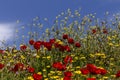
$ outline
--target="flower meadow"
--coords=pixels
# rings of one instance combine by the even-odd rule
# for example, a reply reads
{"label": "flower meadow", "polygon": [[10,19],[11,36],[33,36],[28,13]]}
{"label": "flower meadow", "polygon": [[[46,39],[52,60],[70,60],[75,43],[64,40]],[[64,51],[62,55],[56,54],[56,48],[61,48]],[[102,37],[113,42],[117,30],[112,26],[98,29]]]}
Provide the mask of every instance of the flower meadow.
{"label": "flower meadow", "polygon": [[114,20],[107,20],[108,13],[109,12],[105,13],[105,17],[103,19],[99,19],[95,17],[95,14],[89,14],[85,16],[81,15],[79,10],[74,10],[73,14],[69,8],[66,12],[63,12],[57,16],[52,26],[53,27],[48,28],[41,34],[42,29],[41,24],[38,18],[34,20],[34,23],[32,27],[31,26],[32,30],[36,28],[37,28],[36,33],[32,32],[28,32],[29,37],[28,41],[24,36],[23,42],[22,40],[18,50],[16,47],[10,48],[6,46],[5,49],[1,49],[0,52],[0,80],[120,80],[120,27],[120,22],[119,15],[115,15],[113,19]]}

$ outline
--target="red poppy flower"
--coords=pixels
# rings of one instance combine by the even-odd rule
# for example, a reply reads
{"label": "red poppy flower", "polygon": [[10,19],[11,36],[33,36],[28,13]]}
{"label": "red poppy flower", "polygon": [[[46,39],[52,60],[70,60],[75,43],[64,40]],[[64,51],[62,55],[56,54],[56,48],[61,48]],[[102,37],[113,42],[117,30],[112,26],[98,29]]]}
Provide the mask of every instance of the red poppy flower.
{"label": "red poppy flower", "polygon": [[68,35],[67,34],[63,34],[63,39],[68,39]]}
{"label": "red poppy flower", "polygon": [[81,47],[81,44],[78,42],[76,42],[75,45],[75,47]]}
{"label": "red poppy flower", "polygon": [[63,47],[65,48],[64,49],[68,52],[70,52],[71,51],[69,46],[67,45]]}
{"label": "red poppy flower", "polygon": [[55,39],[50,39],[49,43],[50,42],[52,45],[55,41]]}
{"label": "red poppy flower", "polygon": [[29,44],[32,45],[33,45],[35,41],[32,39],[30,41],[29,39]]}
{"label": "red poppy flower", "polygon": [[116,75],[115,73],[116,77],[120,77],[120,71],[118,71]]}
{"label": "red poppy flower", "polygon": [[107,70],[103,69],[101,69],[101,75],[105,75],[107,72]]}
{"label": "red poppy flower", "polygon": [[72,77],[72,72],[68,71],[66,72],[64,72],[64,76],[67,77]]}
{"label": "red poppy flower", "polygon": [[73,44],[74,42],[73,38],[68,38],[68,43]]}
{"label": "red poppy flower", "polygon": [[4,54],[5,51],[4,50],[0,50],[0,54]]}
{"label": "red poppy flower", "polygon": [[65,51],[65,46],[59,45],[59,50],[63,52]]}
{"label": "red poppy flower", "polygon": [[106,34],[108,33],[107,29],[103,29],[103,33]]}
{"label": "red poppy flower", "polygon": [[97,67],[95,65],[91,64],[87,64],[86,68],[88,69],[91,74],[97,74],[99,72],[100,74],[101,70],[98,71]]}
{"label": "red poppy flower", "polygon": [[0,63],[0,68],[1,70],[4,66],[4,64]]}
{"label": "red poppy flower", "polygon": [[28,72],[32,73],[36,70],[32,67],[29,67],[28,70]]}
{"label": "red poppy flower", "polygon": [[61,45],[57,43],[54,43],[55,48],[59,48]]}
{"label": "red poppy flower", "polygon": [[92,34],[94,34],[98,31],[96,29],[92,29]]}
{"label": "red poppy flower", "polygon": [[95,70],[94,73],[97,74],[101,74],[101,68],[100,70],[99,68]]}
{"label": "red poppy flower", "polygon": [[96,80],[96,78],[88,78],[85,80]]}
{"label": "red poppy flower", "polygon": [[64,59],[64,63],[67,64],[70,62],[71,64],[72,62],[72,57],[67,55]]}
{"label": "red poppy flower", "polygon": [[90,73],[88,69],[87,68],[84,68],[80,69],[80,70],[83,75],[86,75]]}
{"label": "red poppy flower", "polygon": [[49,42],[44,42],[44,47],[45,47],[50,51],[52,47],[52,44]]}
{"label": "red poppy flower", "polygon": [[40,41],[36,41],[34,44],[34,48],[37,50],[39,50],[40,49],[41,43]]}
{"label": "red poppy flower", "polygon": [[87,64],[87,66],[86,66],[88,70],[92,69],[96,69],[97,67],[95,65],[91,64]]}
{"label": "red poppy flower", "polygon": [[19,70],[23,70],[24,66],[22,63],[19,63],[15,64],[14,68],[11,70],[15,72]]}
{"label": "red poppy flower", "polygon": [[33,76],[34,80],[42,80],[42,75],[34,73],[32,76]]}
{"label": "red poppy flower", "polygon": [[66,65],[63,64],[59,62],[54,62],[52,66],[54,67],[52,68],[56,68],[56,69],[61,71],[66,70]]}
{"label": "red poppy flower", "polygon": [[26,45],[21,45],[20,48],[22,51],[25,51],[27,47]]}
{"label": "red poppy flower", "polygon": [[66,76],[62,79],[65,80],[72,80],[71,77],[66,77]]}

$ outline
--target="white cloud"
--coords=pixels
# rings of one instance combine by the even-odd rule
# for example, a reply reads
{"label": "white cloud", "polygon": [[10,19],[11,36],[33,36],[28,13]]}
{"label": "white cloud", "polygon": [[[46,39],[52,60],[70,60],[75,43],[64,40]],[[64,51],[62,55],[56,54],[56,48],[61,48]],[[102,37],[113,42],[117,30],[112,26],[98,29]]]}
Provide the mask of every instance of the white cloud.
{"label": "white cloud", "polygon": [[14,36],[15,29],[13,28],[15,28],[15,24],[9,23],[0,23],[0,41],[6,40],[4,41],[12,40]]}

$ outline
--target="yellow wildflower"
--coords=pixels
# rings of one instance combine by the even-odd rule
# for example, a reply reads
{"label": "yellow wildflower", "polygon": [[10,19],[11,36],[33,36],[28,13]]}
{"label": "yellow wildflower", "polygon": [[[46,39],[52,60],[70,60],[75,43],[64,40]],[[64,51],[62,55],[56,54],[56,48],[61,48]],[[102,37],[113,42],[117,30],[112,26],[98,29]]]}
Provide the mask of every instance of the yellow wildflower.
{"label": "yellow wildflower", "polygon": [[75,60],[78,60],[78,57],[75,57]]}
{"label": "yellow wildflower", "polygon": [[41,75],[43,73],[41,72],[36,73]]}
{"label": "yellow wildflower", "polygon": [[113,43],[108,43],[108,45],[113,46]]}
{"label": "yellow wildflower", "polygon": [[52,56],[47,56],[47,59],[50,59],[51,57]]}
{"label": "yellow wildflower", "polygon": [[108,40],[112,40],[112,38],[111,37],[107,37]]}
{"label": "yellow wildflower", "polygon": [[112,75],[110,76],[115,78],[116,76],[117,75]]}
{"label": "yellow wildflower", "polygon": [[80,69],[80,66],[76,66],[76,69]]}
{"label": "yellow wildflower", "polygon": [[8,56],[4,56],[2,57],[6,59],[7,57]]}
{"label": "yellow wildflower", "polygon": [[11,58],[10,62],[14,62],[13,58],[12,60]]}
{"label": "yellow wildflower", "polygon": [[52,46],[53,50],[55,47],[53,44]]}
{"label": "yellow wildflower", "polygon": [[93,58],[95,56],[93,54],[89,54],[91,55],[89,56]]}
{"label": "yellow wildflower", "polygon": [[43,79],[46,80],[50,80],[47,78]]}
{"label": "yellow wildflower", "polygon": [[40,56],[38,55],[36,55],[36,58],[40,58]]}
{"label": "yellow wildflower", "polygon": [[114,58],[110,58],[110,60],[114,60]]}
{"label": "yellow wildflower", "polygon": [[58,76],[53,76],[54,79],[58,79],[60,77]]}
{"label": "yellow wildflower", "polygon": [[22,55],[21,54],[21,59],[25,59],[26,58]]}
{"label": "yellow wildflower", "polygon": [[81,57],[80,59],[87,59],[85,57]]}
{"label": "yellow wildflower", "polygon": [[47,69],[43,69],[44,73],[46,70]]}
{"label": "yellow wildflower", "polygon": [[30,80],[34,80],[32,76],[30,76],[26,79]]}
{"label": "yellow wildflower", "polygon": [[17,50],[13,50],[13,53],[17,53],[18,51]]}
{"label": "yellow wildflower", "polygon": [[54,74],[55,72],[54,71],[50,71],[50,73]]}
{"label": "yellow wildflower", "polygon": [[79,69],[78,71],[74,71],[74,73],[79,74],[81,74],[81,71]]}
{"label": "yellow wildflower", "polygon": [[108,79],[108,77],[106,76],[104,76],[103,79]]}
{"label": "yellow wildflower", "polygon": [[50,68],[49,64],[48,66],[45,67]]}

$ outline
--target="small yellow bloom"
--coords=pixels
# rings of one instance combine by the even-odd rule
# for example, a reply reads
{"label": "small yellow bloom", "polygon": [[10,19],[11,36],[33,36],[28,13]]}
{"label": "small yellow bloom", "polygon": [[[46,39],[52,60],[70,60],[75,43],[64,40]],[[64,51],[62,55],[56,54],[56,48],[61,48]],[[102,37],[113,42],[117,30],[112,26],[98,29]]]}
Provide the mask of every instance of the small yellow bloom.
{"label": "small yellow bloom", "polygon": [[112,38],[116,38],[116,34],[115,36],[112,36]]}
{"label": "small yellow bloom", "polygon": [[8,56],[4,56],[2,57],[6,59],[7,57]]}
{"label": "small yellow bloom", "polygon": [[53,74],[49,73],[48,72],[48,76],[51,76]]}
{"label": "small yellow bloom", "polygon": [[13,58],[12,60],[11,58],[10,62],[14,62]]}
{"label": "small yellow bloom", "polygon": [[4,61],[0,62],[3,64],[4,64]]}
{"label": "small yellow bloom", "polygon": [[25,59],[26,58],[22,55],[21,54],[21,59]]}
{"label": "small yellow bloom", "polygon": [[50,73],[54,74],[56,72],[54,71],[50,71]]}
{"label": "small yellow bloom", "polygon": [[53,44],[52,46],[53,50],[55,47]]}
{"label": "small yellow bloom", "polygon": [[108,43],[109,46],[113,46],[113,43]]}
{"label": "small yellow bloom", "polygon": [[70,56],[74,57],[76,55],[73,54]]}
{"label": "small yellow bloom", "polygon": [[115,64],[111,63],[109,64],[112,66]]}
{"label": "small yellow bloom", "polygon": [[97,62],[100,60],[97,60],[99,59],[95,60]]}
{"label": "small yellow bloom", "polygon": [[7,55],[7,56],[11,56],[9,52]]}
{"label": "small yellow bloom", "polygon": [[102,67],[98,67],[96,68],[105,69]]}
{"label": "small yellow bloom", "polygon": [[103,79],[108,79],[108,77],[106,76],[104,76]]}
{"label": "small yellow bloom", "polygon": [[51,57],[52,56],[47,56],[47,59],[50,59]]}
{"label": "small yellow bloom", "polygon": [[34,80],[32,76],[30,76],[26,79],[30,80]]}
{"label": "small yellow bloom", "polygon": [[58,76],[53,76],[54,79],[58,79],[60,77]]}
{"label": "small yellow bloom", "polygon": [[110,58],[110,60],[114,60],[114,58]]}
{"label": "small yellow bloom", "polygon": [[77,69],[80,69],[80,66],[76,66]]}
{"label": "small yellow bloom", "polygon": [[89,56],[93,58],[95,56],[93,54],[89,54],[91,55]]}
{"label": "small yellow bloom", "polygon": [[41,72],[36,73],[41,75],[43,73]]}
{"label": "small yellow bloom", "polygon": [[97,53],[94,55],[99,56],[105,56],[105,54],[103,53]]}
{"label": "small yellow bloom", "polygon": [[44,51],[48,50],[46,49],[48,48],[44,47]]}
{"label": "small yellow bloom", "polygon": [[47,69],[43,69],[44,73],[46,70]]}
{"label": "small yellow bloom", "polygon": [[76,62],[74,61],[76,60],[72,60],[72,63]]}
{"label": "small yellow bloom", "polygon": [[38,55],[36,55],[36,58],[40,58],[40,56]]}
{"label": "small yellow bloom", "polygon": [[107,56],[103,56],[101,57],[105,59],[106,57]]}
{"label": "small yellow bloom", "polygon": [[66,27],[62,28],[67,31],[69,29]]}
{"label": "small yellow bloom", "polygon": [[16,54],[12,55],[15,57],[16,57]]}
{"label": "small yellow bloom", "polygon": [[112,75],[110,76],[115,78],[116,76],[117,75]]}
{"label": "small yellow bloom", "polygon": [[58,79],[61,80],[63,80],[63,78]]}
{"label": "small yellow bloom", "polygon": [[73,72],[77,74],[81,74],[81,73],[80,69],[79,71],[75,71]]}
{"label": "small yellow bloom", "polygon": [[75,57],[75,60],[78,60],[78,57]]}
{"label": "small yellow bloom", "polygon": [[50,80],[47,78],[43,79],[46,80]]}
{"label": "small yellow bloom", "polygon": [[44,78],[48,76],[44,75],[43,75]]}
{"label": "small yellow bloom", "polygon": [[80,59],[87,59],[85,57],[81,57]]}
{"label": "small yellow bloom", "polygon": [[61,45],[65,44],[61,41],[62,40],[57,39],[56,42]]}
{"label": "small yellow bloom", "polygon": [[17,50],[13,50],[13,53],[17,53],[18,51]]}
{"label": "small yellow bloom", "polygon": [[46,57],[41,57],[44,59],[46,59]]}
{"label": "small yellow bloom", "polygon": [[112,38],[111,37],[107,37],[108,40],[112,40]]}
{"label": "small yellow bloom", "polygon": [[120,45],[118,44],[114,45],[117,47]]}
{"label": "small yellow bloom", "polygon": [[74,71],[74,69],[69,70],[72,71]]}
{"label": "small yellow bloom", "polygon": [[49,64],[48,66],[45,67],[50,68]]}

